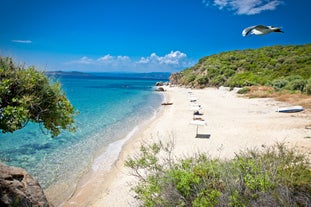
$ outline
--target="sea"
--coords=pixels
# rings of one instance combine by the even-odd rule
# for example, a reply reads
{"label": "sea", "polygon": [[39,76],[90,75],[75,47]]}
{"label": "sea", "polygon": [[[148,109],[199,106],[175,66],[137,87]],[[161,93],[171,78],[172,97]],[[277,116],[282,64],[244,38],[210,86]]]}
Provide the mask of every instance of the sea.
{"label": "sea", "polygon": [[60,73],[48,74],[53,81],[59,81],[68,98],[74,107],[79,113],[76,117],[76,122],[77,130],[73,134],[67,131],[63,131],[60,136],[53,138],[43,126],[34,123],[30,123],[24,128],[13,133],[4,134],[0,133],[0,161],[8,165],[25,168],[34,178],[36,178],[44,190],[58,183],[62,183],[66,182],[75,183],[79,181],[80,177],[91,169],[95,170],[104,163],[108,168],[116,161],[118,154],[127,140],[138,131],[140,126],[145,122],[154,118],[159,110],[163,97],[162,93],[155,92],[155,83],[161,81],[167,81],[168,75],[163,76],[140,74],[108,74],[94,73],[90,74],[82,73]]}

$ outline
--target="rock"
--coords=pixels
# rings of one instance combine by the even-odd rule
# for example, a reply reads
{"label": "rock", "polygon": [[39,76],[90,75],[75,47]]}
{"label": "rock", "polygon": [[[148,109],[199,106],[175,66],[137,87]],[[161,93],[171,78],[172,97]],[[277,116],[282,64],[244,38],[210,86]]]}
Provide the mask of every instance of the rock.
{"label": "rock", "polygon": [[183,76],[181,73],[174,73],[169,77],[169,81],[171,85],[179,85],[181,84],[181,80]]}
{"label": "rock", "polygon": [[163,87],[160,87],[155,90],[159,92],[164,92],[165,91]]}
{"label": "rock", "polygon": [[48,207],[50,206],[42,189],[38,182],[29,174],[24,170],[20,168],[7,166],[1,163],[0,164],[0,206],[13,206],[24,207],[28,206],[37,207]]}
{"label": "rock", "polygon": [[163,82],[158,82],[154,85],[157,86],[163,86]]}

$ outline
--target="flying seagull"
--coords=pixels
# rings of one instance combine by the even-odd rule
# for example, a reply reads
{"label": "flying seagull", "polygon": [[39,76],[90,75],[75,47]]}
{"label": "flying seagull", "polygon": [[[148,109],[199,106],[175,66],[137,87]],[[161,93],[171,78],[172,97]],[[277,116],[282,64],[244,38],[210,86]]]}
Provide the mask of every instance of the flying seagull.
{"label": "flying seagull", "polygon": [[257,26],[253,26],[245,28],[242,32],[242,36],[247,36],[248,34],[255,35],[263,35],[268,34],[272,32],[279,32],[283,33],[285,32],[281,31],[281,28],[279,27],[269,26],[259,25],[255,25]]}

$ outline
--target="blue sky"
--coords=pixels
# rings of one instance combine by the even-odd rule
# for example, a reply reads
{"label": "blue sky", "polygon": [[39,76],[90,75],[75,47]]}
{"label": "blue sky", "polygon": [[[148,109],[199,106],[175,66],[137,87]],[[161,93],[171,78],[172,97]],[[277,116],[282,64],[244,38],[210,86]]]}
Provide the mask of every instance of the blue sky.
{"label": "blue sky", "polygon": [[[134,72],[167,71],[172,72],[179,71],[195,64],[200,58],[225,51],[276,45],[302,44],[311,43],[311,0],[305,0],[52,0],[0,0],[1,9],[0,18],[0,55],[12,57],[16,62],[35,66],[39,69],[45,70],[84,71],[88,72],[99,71],[130,71]],[[262,36],[250,36],[244,37],[240,34],[244,28],[258,24],[280,26],[285,33],[273,33]]]}

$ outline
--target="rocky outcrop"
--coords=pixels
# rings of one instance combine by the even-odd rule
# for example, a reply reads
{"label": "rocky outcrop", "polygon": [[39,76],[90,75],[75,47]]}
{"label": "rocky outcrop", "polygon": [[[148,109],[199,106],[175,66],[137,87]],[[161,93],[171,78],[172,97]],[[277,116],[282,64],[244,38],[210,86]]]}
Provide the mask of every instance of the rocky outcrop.
{"label": "rocky outcrop", "polygon": [[169,82],[173,85],[177,85],[181,84],[181,81],[180,81],[183,76],[181,72],[177,73],[170,74],[172,75],[169,77]]}
{"label": "rocky outcrop", "polygon": [[166,90],[162,87],[158,87],[155,91],[160,92],[164,92]]}
{"label": "rocky outcrop", "polygon": [[156,82],[155,86],[163,86],[163,82]]}
{"label": "rocky outcrop", "polygon": [[42,189],[38,182],[24,170],[20,168],[7,166],[1,163],[0,164],[0,206],[9,206],[28,207],[32,206],[33,207],[48,207],[50,206]]}

